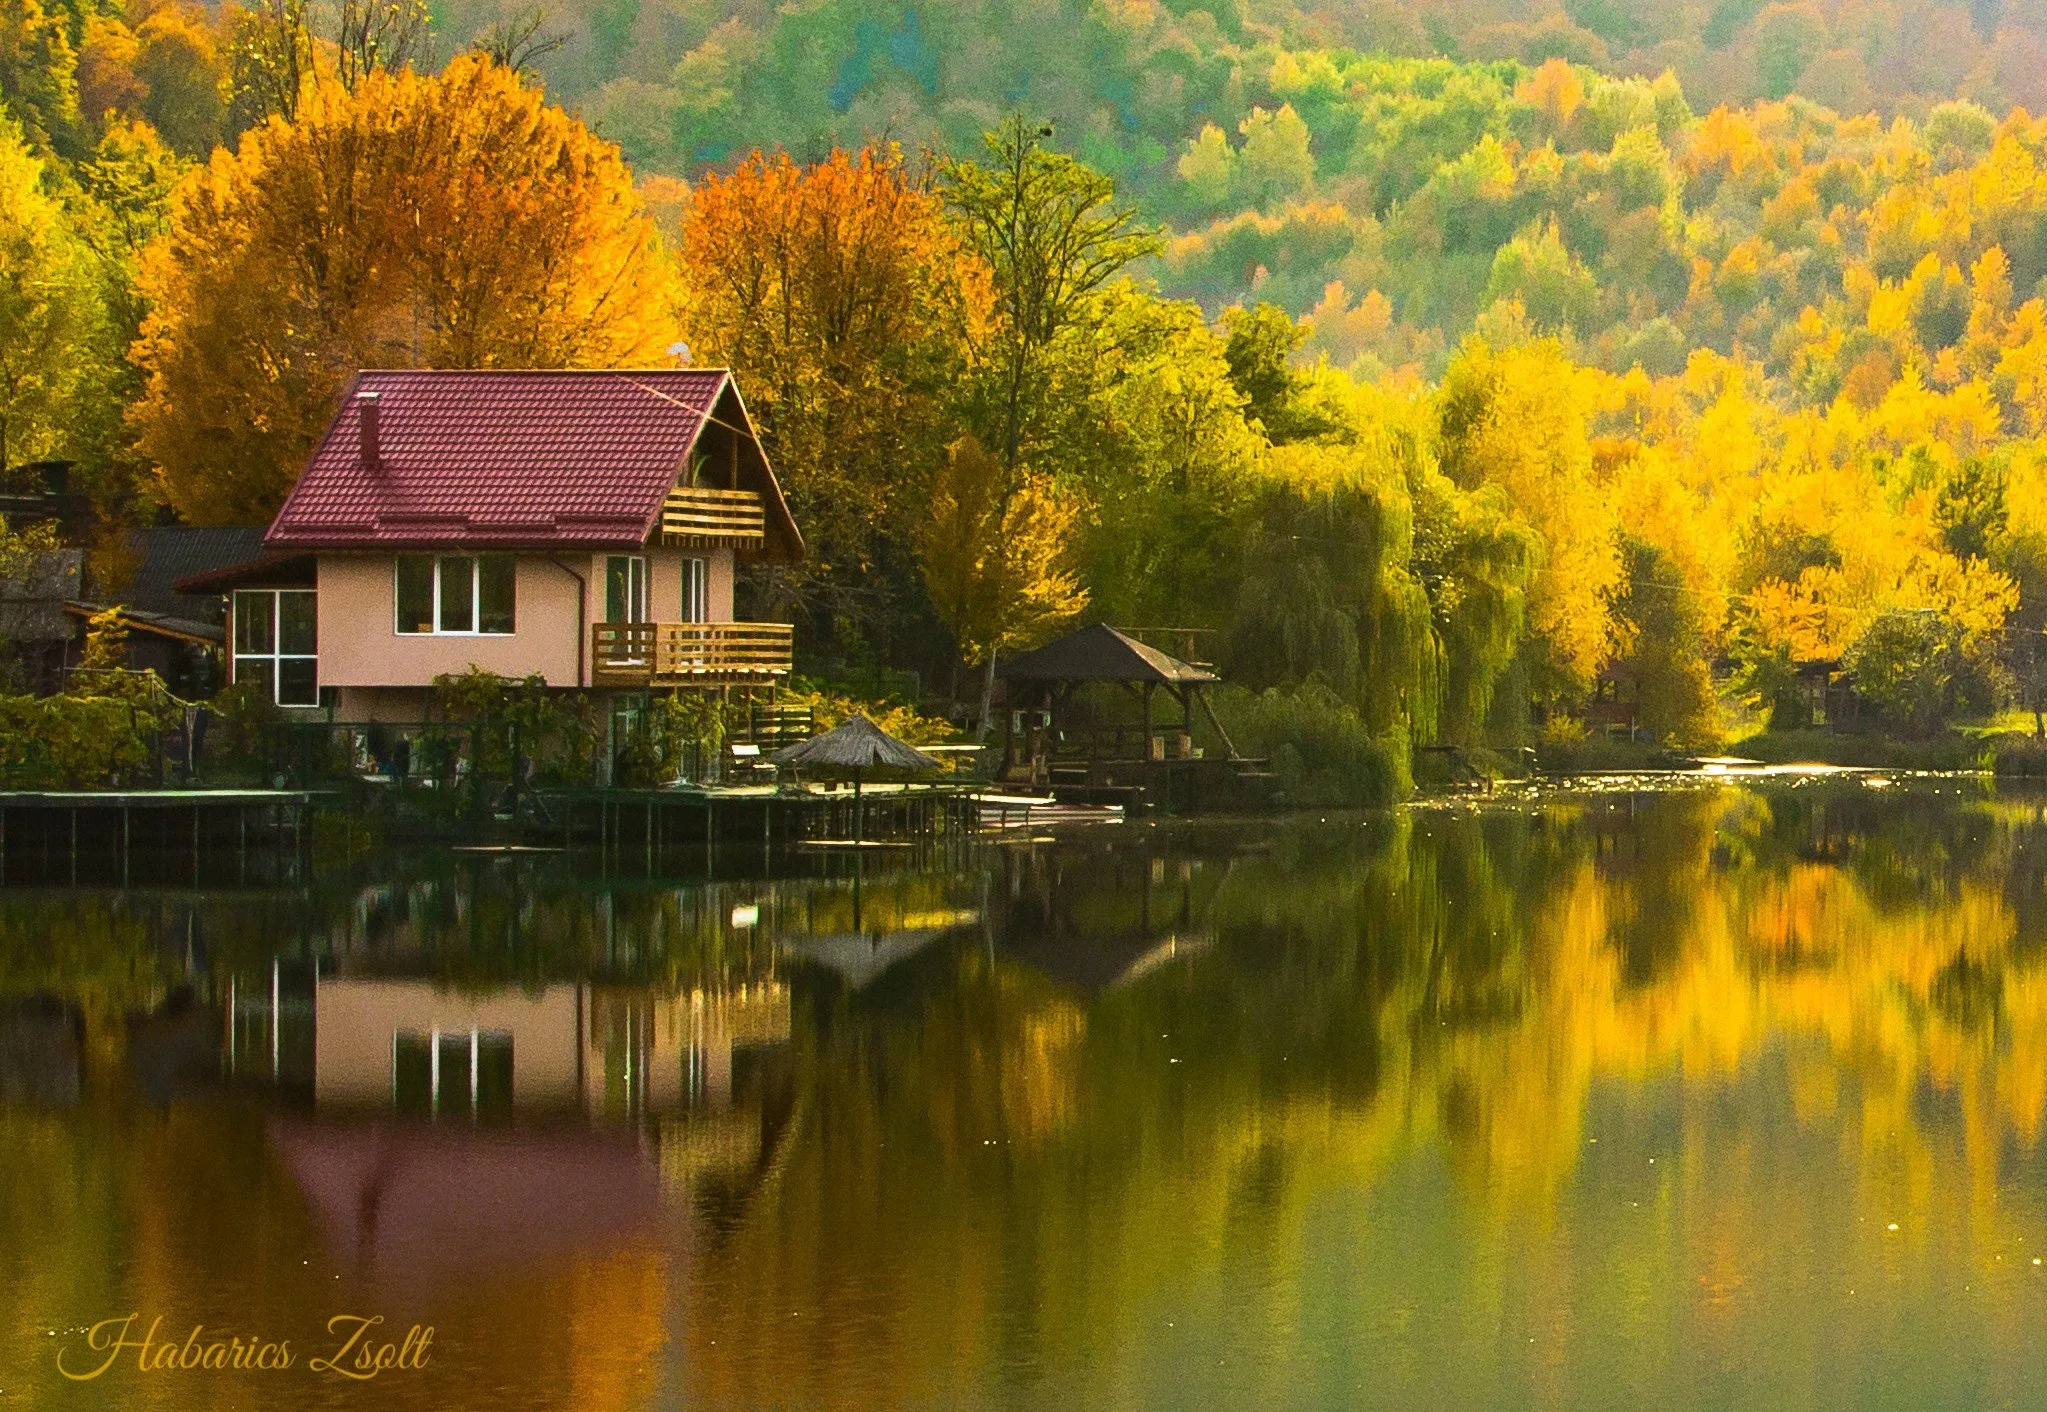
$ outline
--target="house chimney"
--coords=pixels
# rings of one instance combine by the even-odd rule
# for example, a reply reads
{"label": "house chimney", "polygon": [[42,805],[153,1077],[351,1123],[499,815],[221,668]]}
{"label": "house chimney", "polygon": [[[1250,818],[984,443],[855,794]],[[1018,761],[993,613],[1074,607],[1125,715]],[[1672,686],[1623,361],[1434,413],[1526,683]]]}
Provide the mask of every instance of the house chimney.
{"label": "house chimney", "polygon": [[359,415],[360,459],[365,468],[372,471],[381,470],[380,416],[380,394],[374,391],[357,392],[355,399]]}

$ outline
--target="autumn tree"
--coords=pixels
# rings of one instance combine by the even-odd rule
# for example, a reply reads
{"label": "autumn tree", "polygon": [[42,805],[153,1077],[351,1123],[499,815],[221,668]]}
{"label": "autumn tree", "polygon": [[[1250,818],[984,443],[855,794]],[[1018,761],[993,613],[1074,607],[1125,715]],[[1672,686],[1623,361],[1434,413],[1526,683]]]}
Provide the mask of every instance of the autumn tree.
{"label": "autumn tree", "polygon": [[682,241],[688,331],[695,356],[733,367],[813,552],[798,579],[780,580],[771,609],[788,610],[800,601],[856,631],[889,612],[890,564],[908,565],[907,547],[924,490],[943,455],[947,410],[974,335],[987,318],[987,273],[946,222],[939,200],[892,147],[839,151],[806,168],[780,153],[751,155],[729,177],[708,176],[691,192]]}
{"label": "autumn tree", "polygon": [[1615,509],[1594,471],[1584,381],[1555,341],[1543,340],[1497,351],[1473,339],[1448,370],[1440,394],[1438,432],[1442,470],[1462,488],[1496,486],[1506,494],[1514,516],[1539,536],[1542,559],[1529,595],[1529,624],[1541,650],[1539,692],[1564,700],[1584,693],[1613,651],[1616,629],[1611,605],[1624,580]]}
{"label": "autumn tree", "polygon": [[1081,511],[1079,503],[1048,476],[1027,471],[1013,487],[1004,464],[969,435],[953,443],[932,489],[929,514],[921,527],[919,548],[925,581],[941,617],[952,630],[966,660],[985,667],[980,729],[986,731],[995,660],[999,651],[1032,645],[1085,609],[1089,596],[1068,566],[1070,548]]}
{"label": "autumn tree", "polygon": [[484,57],[463,56],[438,77],[373,73],[353,94],[332,85],[309,94],[295,122],[275,121],[246,136],[238,154],[220,151],[175,192],[169,229],[145,251],[139,285],[151,308],[134,355],[146,374],[145,394],[130,413],[141,447],[159,467],[163,493],[193,523],[257,523],[272,514],[329,417],[344,381],[356,367],[603,367],[667,362],[676,334],[676,279],[616,150]]}

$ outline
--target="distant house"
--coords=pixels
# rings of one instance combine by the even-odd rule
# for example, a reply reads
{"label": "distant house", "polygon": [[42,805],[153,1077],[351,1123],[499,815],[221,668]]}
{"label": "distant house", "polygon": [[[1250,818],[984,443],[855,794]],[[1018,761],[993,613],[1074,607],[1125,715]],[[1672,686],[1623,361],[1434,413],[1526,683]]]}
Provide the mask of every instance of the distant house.
{"label": "distant house", "polygon": [[433,679],[473,667],[566,688],[724,687],[769,684],[790,670],[790,627],[732,621],[735,563],[797,561],[805,549],[731,375],[720,369],[633,371],[362,371],[250,562],[182,581],[180,590],[230,593],[229,667],[233,680],[259,680],[281,707],[329,706],[346,721],[421,721]]}
{"label": "distant house", "polygon": [[0,691],[26,690],[38,694],[53,693],[63,688],[66,654],[73,630],[64,605],[77,597],[83,577],[85,551],[75,548],[59,548],[34,554],[25,570],[0,583]]}
{"label": "distant house", "polygon": [[209,696],[222,680],[226,602],[219,593],[181,593],[177,586],[184,580],[243,563],[261,552],[263,530],[254,528],[170,526],[130,530],[117,566],[94,554],[88,597],[68,600],[63,607],[74,621],[68,665],[75,665],[83,650],[88,620],[109,607],[118,607],[127,635],[126,666],[154,670],[174,694],[189,700]]}

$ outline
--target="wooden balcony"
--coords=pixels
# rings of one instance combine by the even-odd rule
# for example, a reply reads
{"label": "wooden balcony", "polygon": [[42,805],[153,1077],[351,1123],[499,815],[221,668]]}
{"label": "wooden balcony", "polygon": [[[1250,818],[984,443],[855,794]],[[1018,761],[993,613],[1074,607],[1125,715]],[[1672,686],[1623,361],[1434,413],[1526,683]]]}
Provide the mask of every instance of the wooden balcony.
{"label": "wooden balcony", "polygon": [[665,500],[662,515],[663,542],[671,544],[704,544],[727,545],[738,549],[759,548],[765,540],[765,515],[762,495],[752,491],[678,487],[671,490]]}
{"label": "wooden balcony", "polygon": [[649,687],[765,685],[790,673],[792,656],[792,628],[789,624],[727,622],[719,623],[603,623],[592,626],[592,685]]}

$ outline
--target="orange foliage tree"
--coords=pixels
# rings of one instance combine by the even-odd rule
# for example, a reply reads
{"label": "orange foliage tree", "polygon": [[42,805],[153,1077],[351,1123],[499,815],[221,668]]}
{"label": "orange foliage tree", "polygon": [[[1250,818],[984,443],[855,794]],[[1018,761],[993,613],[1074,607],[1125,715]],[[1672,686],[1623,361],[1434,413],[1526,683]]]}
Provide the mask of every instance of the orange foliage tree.
{"label": "orange foliage tree", "polygon": [[147,386],[129,414],[142,449],[158,466],[163,493],[184,518],[199,523],[258,522],[276,510],[353,370],[361,366],[504,367],[620,366],[663,362],[678,332],[679,284],[617,150],[482,56],[463,56],[437,77],[375,72],[352,93],[332,84],[310,92],[292,123],[274,119],[188,177],[174,194],[169,229],[145,250],[139,284],[152,309],[133,351]]}
{"label": "orange foliage tree", "polygon": [[753,154],[728,176],[706,178],[694,189],[682,236],[688,327],[699,360],[727,363],[738,375],[812,551],[805,582],[780,584],[781,608],[799,593],[837,619],[873,613],[876,562],[909,542],[925,488],[945,452],[947,403],[990,302],[988,272],[957,240],[936,197],[892,148],[868,147],[855,155],[839,149],[814,166],[798,166],[785,154]]}

